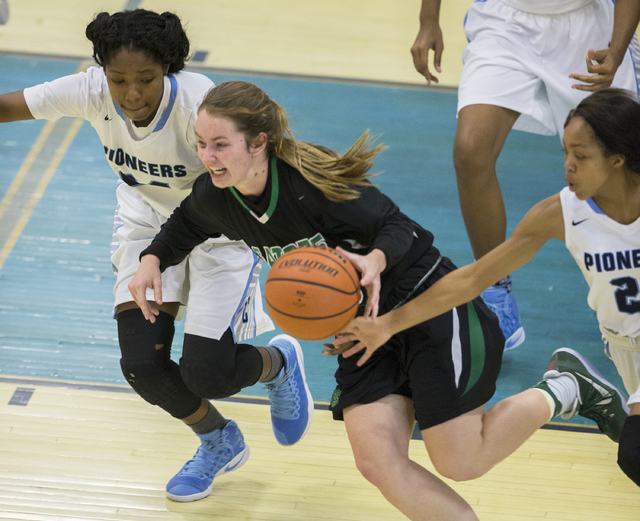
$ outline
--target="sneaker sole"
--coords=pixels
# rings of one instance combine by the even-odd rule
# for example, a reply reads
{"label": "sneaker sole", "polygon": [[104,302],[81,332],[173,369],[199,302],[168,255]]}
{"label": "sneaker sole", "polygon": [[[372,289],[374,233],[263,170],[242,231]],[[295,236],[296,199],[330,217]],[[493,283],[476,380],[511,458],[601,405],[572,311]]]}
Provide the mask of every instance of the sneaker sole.
{"label": "sneaker sole", "polygon": [[282,339],[293,343],[296,353],[297,362],[300,368],[308,405],[307,406],[308,421],[305,429],[299,439],[292,443],[281,440],[277,438],[277,441],[281,444],[287,446],[293,445],[302,439],[306,434],[312,422],[314,411],[314,407],[313,398],[310,392],[306,379],[303,351],[298,341],[294,338],[288,335],[278,335],[271,339],[270,344],[279,339]]}
{"label": "sneaker sole", "polygon": [[525,333],[523,327],[519,327],[505,342],[505,346],[504,350],[505,352],[513,349],[517,347],[523,343],[525,339]]}
{"label": "sneaker sole", "polygon": [[[609,382],[589,360],[585,358],[578,352],[570,348],[560,348],[553,353],[554,355],[559,352],[569,353],[580,361],[586,368],[589,375],[595,378],[616,392],[620,398],[624,409],[629,415],[629,409],[626,404],[628,398],[614,385]],[[554,370],[557,370],[554,365]]]}
{"label": "sneaker sole", "polygon": [[[245,448],[239,453],[217,473],[214,476],[214,478],[238,469],[248,460],[250,453],[249,447],[245,443]],[[190,502],[202,499],[210,495],[212,491],[213,482],[206,490],[198,493],[185,496],[174,495],[166,491],[166,497],[171,500],[177,502]]]}

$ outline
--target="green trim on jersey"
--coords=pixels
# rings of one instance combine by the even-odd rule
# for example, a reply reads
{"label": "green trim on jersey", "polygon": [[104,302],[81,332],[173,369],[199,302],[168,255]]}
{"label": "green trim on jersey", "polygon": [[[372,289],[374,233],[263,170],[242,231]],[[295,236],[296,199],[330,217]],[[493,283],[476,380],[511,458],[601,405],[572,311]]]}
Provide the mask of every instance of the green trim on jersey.
{"label": "green trim on jersey", "polygon": [[267,222],[273,213],[277,204],[279,193],[279,182],[277,168],[277,158],[274,154],[270,159],[271,175],[271,196],[269,205],[265,213],[261,216],[259,216],[249,208],[241,197],[237,192],[234,187],[229,187],[229,189],[234,196],[247,211],[258,221],[263,224]]}
{"label": "green trim on jersey", "polygon": [[481,375],[484,369],[485,353],[485,345],[483,332],[480,320],[474,307],[473,302],[468,302],[467,304],[470,346],[470,370],[469,379],[463,395],[467,393],[477,382]]}

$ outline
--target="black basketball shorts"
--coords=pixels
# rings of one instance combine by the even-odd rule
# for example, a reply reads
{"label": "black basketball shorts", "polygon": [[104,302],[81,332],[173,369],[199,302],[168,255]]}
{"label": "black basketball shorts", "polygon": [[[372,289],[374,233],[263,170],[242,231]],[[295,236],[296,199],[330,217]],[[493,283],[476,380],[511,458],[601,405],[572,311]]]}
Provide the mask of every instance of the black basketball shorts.
{"label": "black basketball shorts", "polygon": [[[496,380],[500,371],[505,340],[497,318],[479,298],[395,335],[375,352],[371,359],[361,367],[355,365],[361,354],[346,358],[339,356],[339,367],[336,373],[337,387],[333,394],[330,406],[335,420],[341,420],[343,410],[350,405],[371,403],[391,394],[403,395],[413,400],[417,422],[421,430],[443,423],[485,404],[494,394]],[[426,283],[415,294],[420,293],[456,266],[444,257],[440,265]],[[407,292],[408,285],[399,283],[398,292]],[[422,274],[427,272],[424,266],[417,270]],[[417,274],[409,275],[409,279],[416,279]]]}

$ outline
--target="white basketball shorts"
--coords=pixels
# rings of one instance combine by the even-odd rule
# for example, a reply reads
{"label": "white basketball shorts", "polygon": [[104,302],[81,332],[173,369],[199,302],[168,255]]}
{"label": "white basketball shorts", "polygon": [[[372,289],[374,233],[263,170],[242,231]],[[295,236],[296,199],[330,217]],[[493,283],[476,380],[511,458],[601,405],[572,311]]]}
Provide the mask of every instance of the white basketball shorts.
{"label": "white basketball shorts", "polygon": [[[466,106],[476,104],[489,104],[513,110],[521,114],[512,128],[545,135],[562,134],[567,113],[590,93],[571,88],[577,81],[568,77],[570,73],[587,74],[586,57],[589,49],[600,50],[609,46],[613,25],[613,0],[596,0],[581,8],[563,14],[549,15],[530,14],[507,5],[499,0],[477,0],[470,8],[465,19],[465,32],[469,43],[462,55],[464,65],[459,87],[458,112]],[[612,86],[638,93],[638,79],[640,72],[635,66],[640,63],[640,47],[635,36],[616,75]]]}
{"label": "white basketball shorts", "polygon": [[618,372],[622,378],[626,391],[629,395],[628,405],[636,403],[640,403],[640,338],[636,338],[634,344],[625,345],[622,343],[614,341],[603,336],[605,353],[614,363]]}
{"label": "white basketball shorts", "polygon": [[[186,259],[178,265],[168,268],[162,275],[163,302],[178,302],[182,304],[178,319],[182,318],[186,305],[185,333],[217,339],[231,326],[235,341],[240,342],[274,329],[274,325],[263,309],[259,280],[261,264],[257,257],[242,241],[231,241],[223,237],[205,242],[194,249]],[[151,242],[166,218],[153,209],[135,190],[123,182],[119,182],[116,191],[118,203],[114,219],[114,229],[111,258],[117,280],[114,289],[116,305],[133,300],[128,286],[139,265],[139,255]],[[147,297],[151,302],[154,298],[153,290],[148,290]]]}

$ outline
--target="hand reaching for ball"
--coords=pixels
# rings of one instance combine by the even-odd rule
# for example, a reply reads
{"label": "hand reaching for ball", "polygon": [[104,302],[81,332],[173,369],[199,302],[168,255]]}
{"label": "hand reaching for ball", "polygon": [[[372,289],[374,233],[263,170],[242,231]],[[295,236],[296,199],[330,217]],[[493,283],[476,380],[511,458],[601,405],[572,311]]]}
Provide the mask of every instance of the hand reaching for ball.
{"label": "hand reaching for ball", "polygon": [[375,318],[378,314],[381,280],[380,276],[386,267],[386,256],[381,250],[375,249],[366,255],[360,255],[349,252],[337,246],[336,251],[347,259],[354,265],[361,275],[360,285],[366,288],[367,294],[367,301],[364,314],[365,317],[371,317]]}

